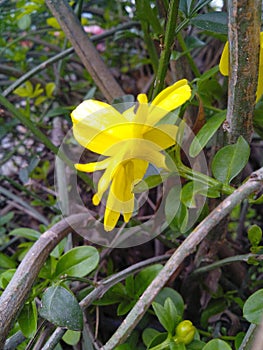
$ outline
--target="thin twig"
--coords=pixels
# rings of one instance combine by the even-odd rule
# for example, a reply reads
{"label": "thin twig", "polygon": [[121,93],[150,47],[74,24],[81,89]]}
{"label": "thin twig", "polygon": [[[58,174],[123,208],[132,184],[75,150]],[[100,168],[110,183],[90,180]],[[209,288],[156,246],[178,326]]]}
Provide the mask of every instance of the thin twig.
{"label": "thin twig", "polygon": [[13,323],[23,305],[38,274],[49,254],[55,247],[72,229],[71,225],[81,225],[82,222],[87,219],[87,214],[76,214],[62,220],[47,231],[43,233],[36,243],[32,247],[26,255],[17,269],[12,279],[1,296],[0,301],[0,349],[3,349],[5,341]]}
{"label": "thin twig", "polygon": [[[100,298],[113,286],[127,277],[133,274],[150,265],[166,261],[171,255],[163,255],[157,257],[151,258],[133,265],[120,272],[117,273],[99,282],[97,287],[92,291],[79,303],[80,307],[84,310],[89,306],[96,300]],[[51,336],[48,340],[45,345],[41,350],[51,350],[55,348],[58,343],[65,333],[65,329],[58,327]]]}
{"label": "thin twig", "polygon": [[263,185],[263,168],[253,173],[248,181],[229,196],[203,220],[184,241],[178,248],[155,279],[152,282],[148,287],[117,330],[105,345],[100,350],[112,350],[125,341],[131,332],[139,322],[157,295],[175,272],[187,256],[194,252],[197,246],[219,222],[231,212],[233,208],[255,191],[259,191]]}
{"label": "thin twig", "polygon": [[[55,55],[49,59],[44,62],[33,68],[18,79],[5,90],[4,90],[2,94],[5,98],[6,97],[26,81],[30,79],[39,72],[45,69],[50,65],[68,56],[74,52],[74,49],[75,48],[71,47]],[[98,35],[94,35],[89,38],[93,42],[97,42],[106,38],[114,34],[118,31],[127,29],[136,26],[138,26],[138,22],[133,21],[133,22],[126,23],[106,31],[103,33]],[[1,64],[0,66],[0,71],[1,69]]]}
{"label": "thin twig", "polygon": [[248,253],[250,254],[245,254],[233,256],[226,258],[220,260],[210,264],[206,266],[203,266],[195,270],[191,275],[191,276],[195,276],[200,274],[207,273],[207,272],[232,263],[235,262],[241,262],[239,261],[247,262],[251,259],[258,261],[262,261],[263,259],[263,255],[261,254],[256,254]]}

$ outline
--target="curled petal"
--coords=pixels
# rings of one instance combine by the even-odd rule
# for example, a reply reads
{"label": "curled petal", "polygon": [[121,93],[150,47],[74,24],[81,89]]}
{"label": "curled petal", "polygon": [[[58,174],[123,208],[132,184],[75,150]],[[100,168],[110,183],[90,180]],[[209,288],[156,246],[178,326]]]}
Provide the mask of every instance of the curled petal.
{"label": "curled petal", "polygon": [[79,164],[79,163],[74,165],[77,170],[84,172],[95,172],[93,171],[103,170],[108,167],[112,159],[108,158],[98,162],[93,162],[85,164]]}
{"label": "curled petal", "polygon": [[106,206],[104,217],[104,227],[105,231],[109,231],[113,230],[117,223],[120,216],[120,213],[112,210],[107,207]]}

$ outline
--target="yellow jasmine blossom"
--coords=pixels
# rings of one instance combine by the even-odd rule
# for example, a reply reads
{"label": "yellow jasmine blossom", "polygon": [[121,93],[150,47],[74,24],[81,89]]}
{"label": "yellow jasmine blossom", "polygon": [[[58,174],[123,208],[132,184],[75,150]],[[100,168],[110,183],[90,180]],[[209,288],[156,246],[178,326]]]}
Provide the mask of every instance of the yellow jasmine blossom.
{"label": "yellow jasmine blossom", "polygon": [[183,79],[165,89],[148,105],[148,100],[146,94],[139,94],[137,98],[137,105],[120,113],[112,106],[106,103],[95,100],[87,100],[83,102],[72,112],[73,132],[75,139],[84,147],[104,157],[101,161],[85,164],[74,164],[77,170],[85,172],[93,172],[99,170],[105,170],[98,183],[97,193],[93,196],[93,205],[99,205],[105,192],[109,189],[104,217],[104,229],[109,232],[115,227],[121,213],[126,223],[130,220],[134,209],[134,197],[133,188],[135,184],[142,180],[150,163],[158,168],[168,170],[165,161],[165,155],[160,152],[175,144],[175,140],[177,129],[176,125],[164,124],[156,125],[166,114],[180,106],[190,98],[191,92],[187,80]]}
{"label": "yellow jasmine blossom", "polygon": [[[259,66],[258,79],[258,83],[256,95],[256,101],[257,103],[263,93],[263,32],[261,32],[260,35],[260,49]],[[224,47],[221,57],[219,65],[219,69],[222,75],[227,76],[229,75],[229,42],[227,41]]]}

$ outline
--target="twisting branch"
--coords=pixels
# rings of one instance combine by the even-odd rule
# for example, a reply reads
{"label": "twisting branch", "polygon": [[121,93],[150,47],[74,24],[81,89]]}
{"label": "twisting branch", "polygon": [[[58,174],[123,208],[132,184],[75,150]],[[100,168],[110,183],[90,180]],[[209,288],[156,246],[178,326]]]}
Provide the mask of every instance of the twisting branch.
{"label": "twisting branch", "polygon": [[115,98],[122,96],[124,93],[116,81],[94,46],[83,29],[78,19],[66,0],[46,0],[47,5],[54,16],[58,21],[62,29],[74,48],[79,57],[96,84],[109,102],[110,102]]}
{"label": "twisting branch", "polygon": [[87,214],[76,214],[60,221],[47,231],[41,235],[39,239],[33,246],[26,255],[17,269],[15,274],[0,298],[0,349],[3,349],[5,341],[11,328],[13,323],[22,307],[39,272],[48,256],[55,247],[72,229],[71,225],[81,225],[82,221],[87,220]]}
{"label": "twisting branch", "polygon": [[124,342],[139,322],[157,295],[187,256],[194,252],[197,246],[220,221],[232,211],[235,206],[254,192],[260,191],[263,186],[263,168],[262,168],[256,172],[252,173],[250,179],[244,184],[230,195],[201,222],[184,241],[178,248],[168,261],[162,270],[145,291],[139,300],[123,322],[107,343],[100,350],[112,350],[116,348],[116,346]]}

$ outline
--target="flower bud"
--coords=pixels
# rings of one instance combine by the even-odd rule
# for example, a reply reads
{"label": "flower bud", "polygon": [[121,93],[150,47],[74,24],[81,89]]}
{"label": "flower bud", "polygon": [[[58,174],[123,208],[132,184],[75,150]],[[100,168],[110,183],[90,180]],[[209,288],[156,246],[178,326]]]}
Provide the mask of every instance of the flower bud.
{"label": "flower bud", "polygon": [[187,320],[184,320],[177,325],[174,340],[178,343],[182,343],[186,345],[191,343],[193,341],[195,333],[196,330],[191,321]]}

